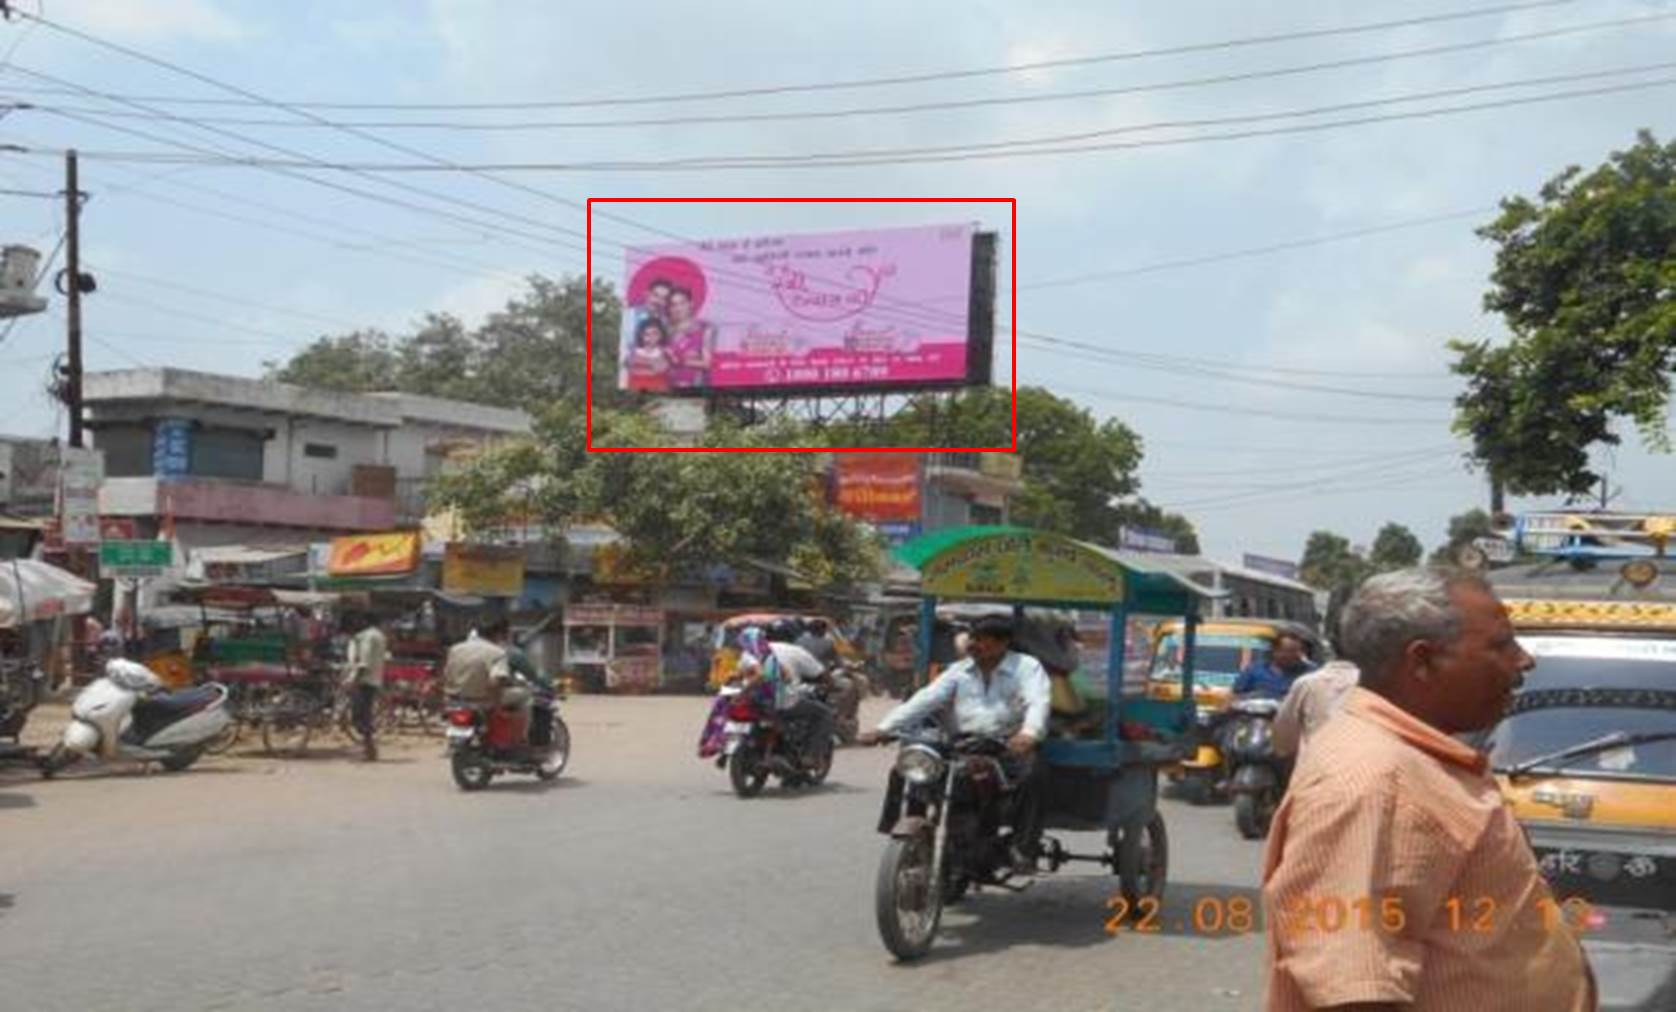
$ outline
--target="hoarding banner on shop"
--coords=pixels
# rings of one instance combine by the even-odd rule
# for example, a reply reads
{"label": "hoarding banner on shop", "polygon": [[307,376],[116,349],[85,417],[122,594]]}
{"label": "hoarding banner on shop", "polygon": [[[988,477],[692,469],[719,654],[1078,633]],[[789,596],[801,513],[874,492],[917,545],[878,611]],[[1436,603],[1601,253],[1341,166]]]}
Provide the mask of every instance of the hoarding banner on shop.
{"label": "hoarding banner on shop", "polygon": [[917,523],[921,518],[920,476],[921,462],[918,453],[837,453],[834,475],[837,504],[842,511],[860,520],[875,522]]}
{"label": "hoarding banner on shop", "polygon": [[61,452],[60,509],[62,540],[66,546],[96,546],[101,542],[98,497],[103,478],[103,456],[98,450],[65,447]]}
{"label": "hoarding banner on shop", "polygon": [[525,578],[525,551],[517,547],[478,545],[452,542],[445,546],[441,589],[450,593],[496,597],[518,597],[523,593]]}
{"label": "hoarding banner on shop", "polygon": [[1171,554],[1177,552],[1177,542],[1174,537],[1162,531],[1153,529],[1125,525],[1120,530],[1120,547],[1128,550]]}
{"label": "hoarding banner on shop", "polygon": [[420,539],[417,531],[408,531],[369,535],[357,535],[334,538],[331,545],[327,568],[328,575],[335,577],[404,575],[414,570],[418,564],[420,553]]}
{"label": "hoarding banner on shop", "polygon": [[662,609],[649,606],[602,604],[566,606],[562,623],[569,626],[604,625],[614,625],[659,627],[664,623],[665,614]]}
{"label": "hoarding banner on shop", "polygon": [[1298,578],[1299,567],[1296,563],[1247,553],[1243,557],[1243,567],[1249,570],[1265,573],[1287,579],[1294,580]]}
{"label": "hoarding banner on shop", "polygon": [[619,381],[622,388],[651,391],[766,390],[808,387],[905,386],[967,379],[974,229],[968,224],[728,239],[627,250],[624,281],[627,305],[620,344]]}

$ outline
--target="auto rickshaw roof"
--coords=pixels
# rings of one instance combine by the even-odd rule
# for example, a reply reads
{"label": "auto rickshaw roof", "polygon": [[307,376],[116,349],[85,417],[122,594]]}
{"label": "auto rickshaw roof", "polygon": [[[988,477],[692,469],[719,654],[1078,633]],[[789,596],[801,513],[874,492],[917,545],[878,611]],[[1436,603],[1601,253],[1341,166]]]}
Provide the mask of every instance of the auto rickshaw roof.
{"label": "auto rickshaw roof", "polygon": [[1107,610],[1121,606],[1133,611],[1160,614],[1197,614],[1201,601],[1225,595],[1165,567],[1150,562],[1137,553],[1123,553],[1054,533],[1015,526],[979,525],[940,530],[909,541],[898,548],[894,557],[920,571],[922,594],[946,599],[985,600],[1065,608]]}

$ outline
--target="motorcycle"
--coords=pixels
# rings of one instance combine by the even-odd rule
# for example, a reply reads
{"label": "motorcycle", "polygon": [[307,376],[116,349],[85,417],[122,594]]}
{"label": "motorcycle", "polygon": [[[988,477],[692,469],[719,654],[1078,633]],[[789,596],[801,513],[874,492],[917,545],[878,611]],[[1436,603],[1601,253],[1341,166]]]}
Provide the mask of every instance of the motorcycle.
{"label": "motorcycle", "polygon": [[[988,885],[1018,891],[1024,888],[1007,882],[1012,873],[1010,831],[1003,833],[1006,800],[1012,788],[1001,761],[1006,745],[992,739],[963,736],[946,741],[941,734],[929,732],[903,738],[889,781],[878,830],[890,836],[875,879],[876,924],[886,948],[899,960],[917,959],[928,951],[937,932],[943,908],[961,900],[970,887]],[[1061,856],[1055,847],[1048,855],[1056,868]]]}
{"label": "motorcycle", "polygon": [[852,662],[844,661],[826,670],[820,680],[813,685],[816,698],[834,711],[834,728],[837,744],[843,746],[854,744],[860,732],[859,711],[860,701],[871,693],[871,684],[862,665]]}
{"label": "motorcycle", "polygon": [[716,760],[717,767],[727,769],[733,789],[740,798],[747,799],[759,794],[771,775],[779,777],[785,787],[818,786],[826,780],[832,766],[834,747],[833,741],[811,743],[808,756],[796,736],[787,733],[775,711],[772,691],[761,685],[747,689],[731,684],[723,687],[719,694],[725,701],[724,745]]}
{"label": "motorcycle", "polygon": [[[506,773],[532,774],[544,782],[559,777],[567,765],[571,749],[569,730],[556,707],[557,695],[520,679],[499,705],[486,706],[454,700],[446,708],[446,738],[452,776],[460,790],[471,791],[485,789],[495,776]],[[533,693],[533,704],[527,711],[519,704],[521,693]]]}
{"label": "motorcycle", "polygon": [[165,692],[161,679],[142,664],[117,658],[107,663],[104,675],[84,687],[72,703],[70,720],[60,741],[41,762],[42,775],[49,778],[87,754],[96,754],[103,760],[120,757],[156,762],[166,770],[177,773],[191,766],[232,722],[226,707],[228,689],[217,682],[175,692]]}
{"label": "motorcycle", "polygon": [[1232,770],[1229,790],[1233,794],[1235,819],[1241,835],[1247,839],[1261,839],[1266,837],[1272,817],[1284,794],[1289,779],[1290,764],[1274,753],[1272,725],[1280,706],[1280,701],[1264,698],[1241,699],[1232,704],[1224,739]]}
{"label": "motorcycle", "polygon": [[0,671],[0,738],[10,738],[16,741],[27,720],[28,715],[47,691],[46,674],[36,665],[15,665],[8,663]]}

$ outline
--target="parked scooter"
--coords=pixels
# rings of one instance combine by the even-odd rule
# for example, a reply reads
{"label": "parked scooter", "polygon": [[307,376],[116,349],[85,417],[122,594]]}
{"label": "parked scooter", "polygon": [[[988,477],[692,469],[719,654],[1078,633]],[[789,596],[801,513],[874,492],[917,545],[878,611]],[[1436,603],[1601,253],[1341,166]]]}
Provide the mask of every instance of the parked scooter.
{"label": "parked scooter", "polygon": [[1230,708],[1230,716],[1225,736],[1227,754],[1233,770],[1229,789],[1234,798],[1235,820],[1241,835],[1248,839],[1263,839],[1288,785],[1291,764],[1274,752],[1272,726],[1281,702],[1267,698],[1250,698],[1235,701]]}
{"label": "parked scooter", "polygon": [[[571,748],[569,729],[557,711],[555,695],[520,678],[503,696],[500,705],[487,706],[450,699],[446,711],[446,735],[452,776],[459,788],[466,791],[485,789],[496,775],[506,773],[532,774],[545,782],[557,778],[567,766]],[[528,711],[521,706],[522,698],[534,698]]]}
{"label": "parked scooter", "polygon": [[83,688],[72,704],[70,721],[61,740],[41,762],[42,776],[50,777],[86,755],[95,754],[101,759],[126,758],[157,763],[169,771],[182,771],[194,763],[231,722],[226,708],[227,688],[214,683],[176,692],[165,692],[161,678],[140,663],[116,658],[106,664],[104,675]]}

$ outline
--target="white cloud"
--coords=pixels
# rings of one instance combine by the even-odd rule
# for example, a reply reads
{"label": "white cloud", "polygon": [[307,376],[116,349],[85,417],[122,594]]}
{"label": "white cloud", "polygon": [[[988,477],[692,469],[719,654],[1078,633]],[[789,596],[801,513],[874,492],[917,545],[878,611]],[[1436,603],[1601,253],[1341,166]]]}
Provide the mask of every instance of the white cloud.
{"label": "white cloud", "polygon": [[215,0],[81,0],[72,9],[74,13],[66,22],[86,31],[126,42],[156,42],[183,39],[213,42],[239,41],[250,37],[250,27],[222,9]]}

